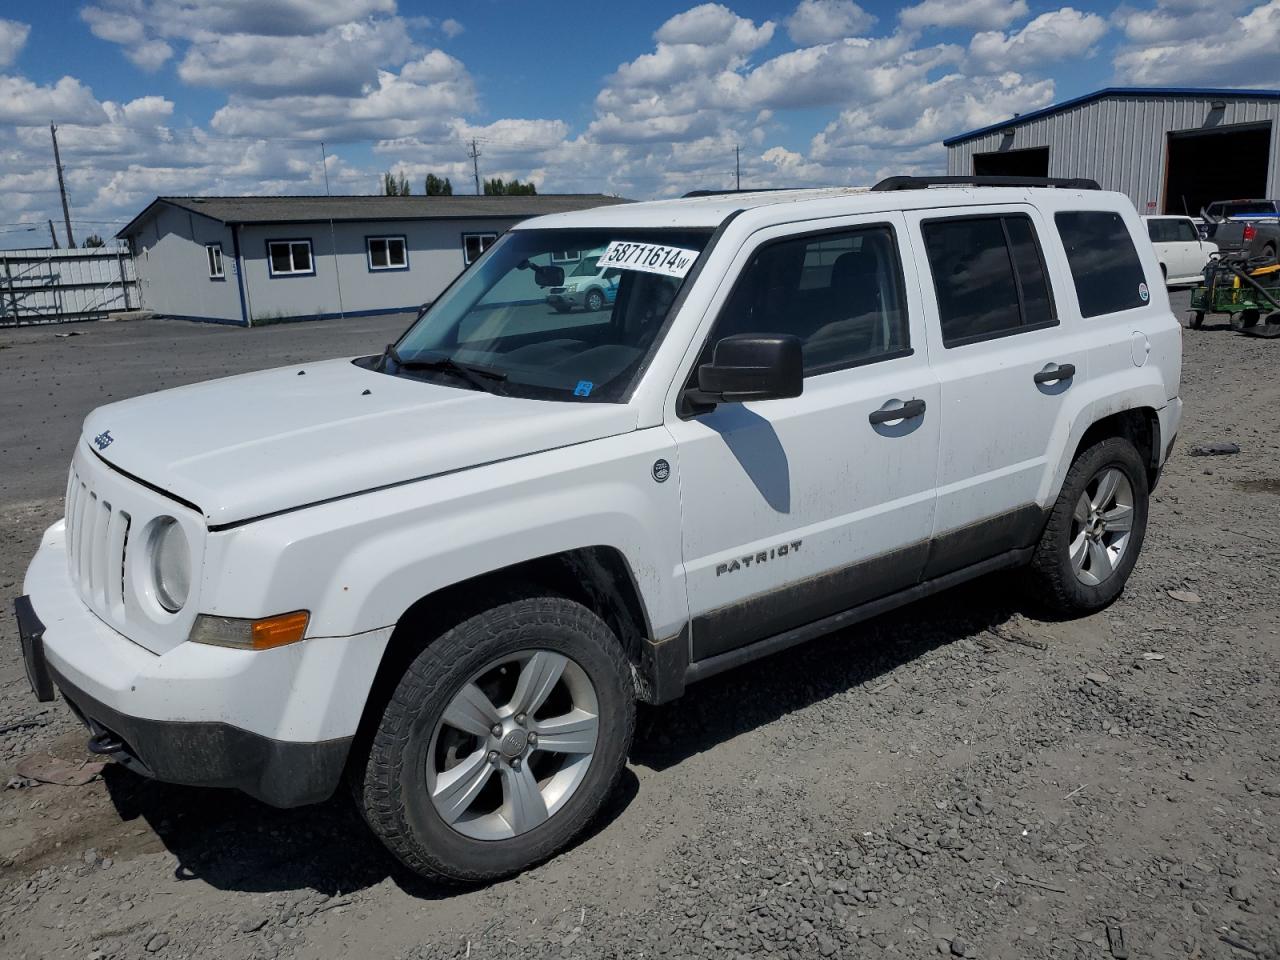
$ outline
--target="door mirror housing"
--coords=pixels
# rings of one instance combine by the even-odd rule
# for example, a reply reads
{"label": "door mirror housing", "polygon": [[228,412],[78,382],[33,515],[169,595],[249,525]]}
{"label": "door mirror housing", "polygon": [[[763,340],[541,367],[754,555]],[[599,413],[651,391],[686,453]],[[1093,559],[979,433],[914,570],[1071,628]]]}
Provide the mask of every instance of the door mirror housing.
{"label": "door mirror housing", "polygon": [[698,367],[698,389],[688,391],[688,399],[693,406],[707,408],[718,403],[744,402],[787,398],[801,395],[803,388],[803,361],[801,343],[796,336],[783,334],[739,334],[722,339],[715,345],[712,362]]}

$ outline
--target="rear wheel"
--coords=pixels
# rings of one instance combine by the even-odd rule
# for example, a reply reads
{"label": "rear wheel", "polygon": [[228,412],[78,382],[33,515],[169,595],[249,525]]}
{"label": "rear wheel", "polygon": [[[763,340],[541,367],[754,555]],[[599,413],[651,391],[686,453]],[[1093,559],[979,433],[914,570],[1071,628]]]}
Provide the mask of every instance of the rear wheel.
{"label": "rear wheel", "polygon": [[1142,546],[1148,514],[1148,485],[1146,469],[1133,443],[1120,437],[1103,440],[1082,452],[1070,468],[1031,563],[1031,575],[1044,601],[1064,612],[1090,613],[1106,606],[1122,592]]}
{"label": "rear wheel", "polygon": [[560,597],[515,600],[474,616],[430,642],[409,667],[390,700],[374,738],[357,797],[369,825],[395,855],[419,874],[452,881],[488,881],[515,873],[560,851],[592,820],[615,785],[628,753],[634,725],[634,697],[629,665],[609,627],[586,608]]}
{"label": "rear wheel", "polygon": [[1257,325],[1260,319],[1260,311],[1256,310],[1244,310],[1232,315],[1231,322],[1231,327],[1235,330],[1241,330],[1251,328]]}
{"label": "rear wheel", "polygon": [[1203,325],[1205,317],[1204,311],[1195,311],[1191,316],[1189,322],[1191,328],[1196,329],[1200,329]]}

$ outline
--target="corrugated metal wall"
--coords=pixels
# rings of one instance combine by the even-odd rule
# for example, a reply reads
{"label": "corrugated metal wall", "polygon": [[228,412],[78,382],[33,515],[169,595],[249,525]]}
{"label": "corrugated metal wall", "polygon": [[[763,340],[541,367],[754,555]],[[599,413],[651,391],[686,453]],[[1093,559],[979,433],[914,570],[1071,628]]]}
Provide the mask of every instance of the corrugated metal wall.
{"label": "corrugated metal wall", "polygon": [[52,248],[0,251],[0,325],[55,322],[101,318],[110,313],[139,308],[137,280],[133,259],[125,247],[107,247],[57,250]]}
{"label": "corrugated metal wall", "polygon": [[[1266,196],[1280,197],[1280,100],[1237,98],[1210,95],[1205,97],[1135,96],[1110,97],[1080,105],[948,147],[948,174],[971,175],[975,154],[1049,146],[1049,175],[1056,177],[1087,177],[1095,179],[1106,189],[1121,191],[1132,199],[1140,214],[1164,211],[1167,133],[1177,131],[1211,131],[1217,127],[1264,122],[1272,124]],[[1226,103],[1225,109],[1213,110],[1214,101]]]}

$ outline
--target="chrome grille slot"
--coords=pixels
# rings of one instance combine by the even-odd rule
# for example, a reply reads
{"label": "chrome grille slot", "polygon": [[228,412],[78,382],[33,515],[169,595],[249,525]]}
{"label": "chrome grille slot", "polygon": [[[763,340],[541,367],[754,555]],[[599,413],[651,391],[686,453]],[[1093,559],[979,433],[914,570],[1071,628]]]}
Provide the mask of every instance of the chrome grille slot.
{"label": "chrome grille slot", "polygon": [[69,572],[82,598],[93,608],[123,621],[125,614],[126,580],[125,559],[132,522],[130,513],[115,507],[90,487],[73,467],[69,480],[65,510],[66,533],[65,538]]}

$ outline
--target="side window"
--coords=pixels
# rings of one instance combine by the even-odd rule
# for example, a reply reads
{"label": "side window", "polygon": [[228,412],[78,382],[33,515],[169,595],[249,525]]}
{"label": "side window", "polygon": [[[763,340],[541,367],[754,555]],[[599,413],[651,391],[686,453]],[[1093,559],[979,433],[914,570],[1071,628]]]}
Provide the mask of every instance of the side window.
{"label": "side window", "polygon": [[1031,221],[1025,215],[1011,214],[924,221],[922,231],[937,298],[944,347],[949,348],[1049,326],[1058,322],[1040,248]]}
{"label": "side window", "polygon": [[1150,297],[1141,263],[1126,225],[1118,213],[1105,211],[1057,212],[1055,220],[1065,248],[1082,315],[1087,318],[1142,307],[1149,302]]}
{"label": "side window", "polygon": [[893,230],[885,224],[843,231],[822,233],[775,241],[761,246],[744,267],[718,318],[701,363],[710,360],[717,340],[736,334],[793,334],[801,339],[805,374],[813,375],[909,353],[909,338],[903,275]]}
{"label": "side window", "polygon": [[1176,221],[1177,227],[1177,234],[1176,239],[1182,242],[1195,242],[1199,240],[1199,234],[1193,221],[1184,219]]}

